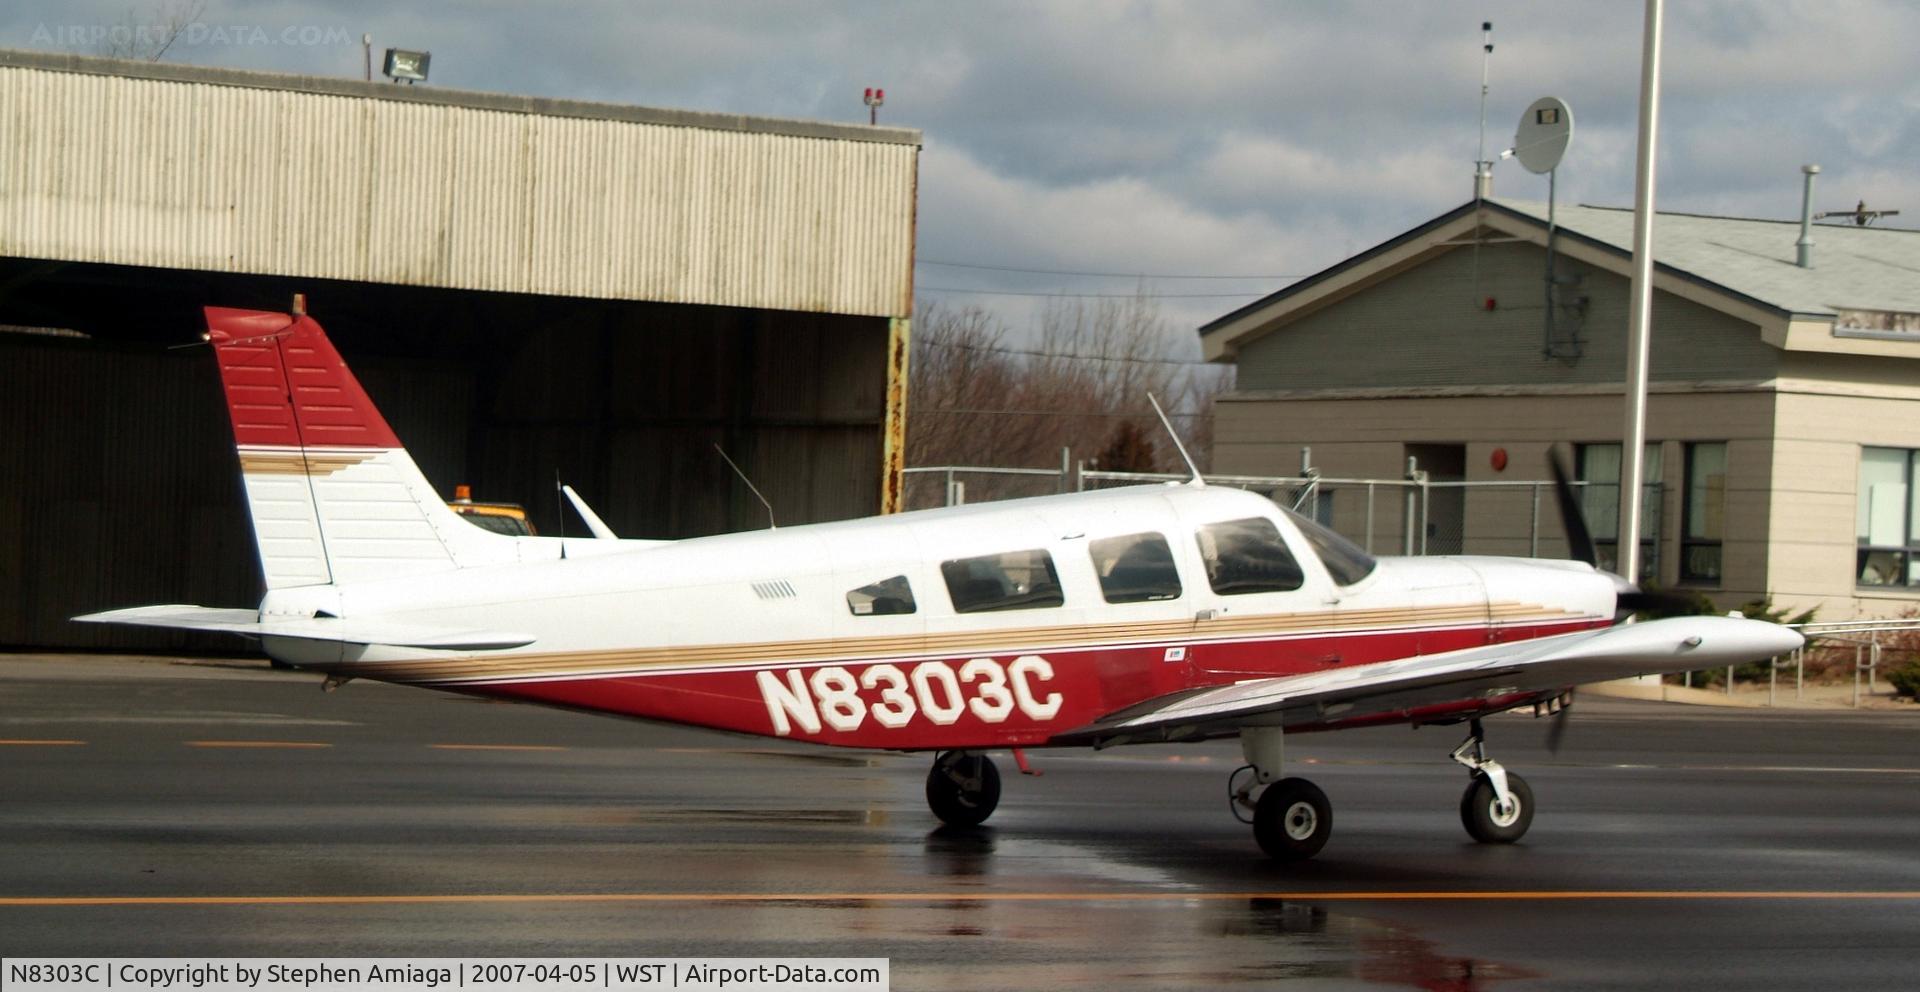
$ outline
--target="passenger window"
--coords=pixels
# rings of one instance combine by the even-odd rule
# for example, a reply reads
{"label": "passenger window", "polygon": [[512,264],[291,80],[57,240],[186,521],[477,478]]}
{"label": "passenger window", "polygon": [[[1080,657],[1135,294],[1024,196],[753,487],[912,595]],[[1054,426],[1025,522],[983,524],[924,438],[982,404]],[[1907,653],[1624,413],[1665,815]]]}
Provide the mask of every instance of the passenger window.
{"label": "passenger window", "polygon": [[1304,584],[1304,573],[1285,545],[1272,521],[1256,517],[1201,526],[1197,534],[1197,541],[1212,589],[1218,594],[1231,595],[1297,590]]}
{"label": "passenger window", "polygon": [[900,615],[916,613],[916,606],[909,582],[905,576],[894,576],[850,591],[845,595],[850,611],[857,616]]}
{"label": "passenger window", "polygon": [[1045,550],[1037,549],[953,560],[942,563],[941,570],[956,613],[965,613],[1057,607],[1063,604],[1064,599],[1050,555]]}
{"label": "passenger window", "polygon": [[1324,525],[1299,514],[1287,511],[1294,522],[1327,569],[1336,584],[1343,586],[1353,585],[1370,575],[1377,565],[1374,558],[1358,545]]}
{"label": "passenger window", "polygon": [[1159,533],[1143,533],[1090,541],[1089,551],[1105,600],[1113,604],[1133,603],[1178,598],[1183,590],[1167,539]]}

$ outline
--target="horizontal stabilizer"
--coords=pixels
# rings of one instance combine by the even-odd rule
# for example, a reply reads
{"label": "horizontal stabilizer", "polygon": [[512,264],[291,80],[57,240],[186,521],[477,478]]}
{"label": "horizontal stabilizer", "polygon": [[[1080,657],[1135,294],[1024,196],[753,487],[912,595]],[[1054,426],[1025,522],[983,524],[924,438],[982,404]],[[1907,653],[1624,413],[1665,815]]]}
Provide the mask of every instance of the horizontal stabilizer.
{"label": "horizontal stabilizer", "polygon": [[253,637],[280,637],[363,645],[378,645],[447,650],[500,650],[524,646],[536,640],[534,635],[506,632],[454,628],[386,620],[325,617],[261,619],[255,611],[243,609],[218,609],[187,605],[163,605],[102,612],[72,618],[80,622],[122,624],[230,633]]}
{"label": "horizontal stabilizer", "polygon": [[1775,624],[1729,617],[1693,616],[1657,620],[1596,630],[1299,675],[1255,679],[1208,689],[1172,694],[1110,715],[1086,727],[1054,738],[1054,744],[1102,744],[1116,741],[1218,735],[1247,726],[1298,726],[1474,699],[1490,699],[1627,677],[1709,669],[1784,655],[1805,643],[1802,635]]}

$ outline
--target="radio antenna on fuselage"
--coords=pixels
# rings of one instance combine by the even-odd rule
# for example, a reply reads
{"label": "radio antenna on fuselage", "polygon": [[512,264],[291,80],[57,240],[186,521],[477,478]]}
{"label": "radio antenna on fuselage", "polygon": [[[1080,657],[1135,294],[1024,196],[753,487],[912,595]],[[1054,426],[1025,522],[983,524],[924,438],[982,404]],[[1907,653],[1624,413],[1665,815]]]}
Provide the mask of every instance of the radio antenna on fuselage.
{"label": "radio antenna on fuselage", "polygon": [[769,529],[778,529],[775,521],[773,510],[769,502],[754,485],[748,477],[717,443],[713,443],[714,449],[765,508],[769,517]]}
{"label": "radio antenna on fuselage", "polygon": [[1188,452],[1167,416],[1152,393],[1148,392],[1147,397],[1156,414],[1165,428],[1176,449],[1191,472],[1192,477],[1188,484],[1197,488],[1203,488],[1205,484],[1200,471]]}

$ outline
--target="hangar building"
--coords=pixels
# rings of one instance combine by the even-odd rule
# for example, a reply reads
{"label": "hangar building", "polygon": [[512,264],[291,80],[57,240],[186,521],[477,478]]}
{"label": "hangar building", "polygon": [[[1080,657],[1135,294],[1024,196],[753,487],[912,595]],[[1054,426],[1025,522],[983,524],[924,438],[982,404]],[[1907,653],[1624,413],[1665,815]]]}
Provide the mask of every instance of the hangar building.
{"label": "hangar building", "polygon": [[712,449],[718,443],[767,495],[781,524],[853,517],[893,508],[900,481],[919,131],[681,111],[0,50],[0,424],[0,645],[161,648],[189,644],[172,635],[66,623],[77,612],[162,601],[249,606],[261,590],[214,362],[197,341],[203,305],[285,310],[301,292],[431,480],[445,491],[467,482],[478,498],[525,503],[543,533],[584,528],[559,516],[555,477],[574,485],[621,536],[676,538],[766,525],[766,514]]}
{"label": "hangar building", "polygon": [[[1781,605],[1821,607],[1822,618],[1885,617],[1920,607],[1920,278],[1920,231],[1819,224],[1808,268],[1797,264],[1798,223],[1661,213],[1656,222],[1643,550],[1648,576],[1666,586],[1699,589],[1725,608],[1765,596]],[[1237,390],[1217,406],[1215,464],[1220,472],[1279,475],[1292,471],[1305,444],[1326,476],[1398,479],[1411,455],[1438,480],[1546,479],[1548,445],[1573,441],[1578,474],[1589,482],[1588,514],[1605,553],[1616,540],[1632,225],[1632,211],[1561,206],[1550,237],[1546,204],[1489,198],[1468,203],[1201,328],[1207,357],[1237,364]],[[1515,491],[1487,487],[1433,508],[1451,545],[1431,551],[1528,554],[1528,510]],[[1379,524],[1396,544],[1398,523],[1388,511]],[[1558,539],[1543,554],[1565,553]]]}

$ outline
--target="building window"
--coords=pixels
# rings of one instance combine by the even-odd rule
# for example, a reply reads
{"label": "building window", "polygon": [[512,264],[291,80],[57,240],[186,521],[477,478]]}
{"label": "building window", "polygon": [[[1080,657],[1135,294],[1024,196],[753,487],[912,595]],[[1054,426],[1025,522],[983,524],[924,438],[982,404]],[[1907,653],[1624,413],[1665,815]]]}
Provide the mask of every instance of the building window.
{"label": "building window", "polygon": [[1727,446],[1724,442],[1699,442],[1686,444],[1685,475],[1686,479],[1679,577],[1681,581],[1719,585],[1722,579],[1722,560],[1726,495]]}
{"label": "building window", "polygon": [[1920,474],[1920,450],[1865,447],[1862,451],[1857,498],[1857,583],[1862,586],[1920,586],[1920,516],[1920,493],[1915,486],[1916,476]]}
{"label": "building window", "polygon": [[[1577,475],[1584,483],[1582,500],[1586,518],[1599,557],[1598,568],[1618,572],[1618,534],[1620,511],[1621,445],[1617,443],[1580,444],[1577,449]],[[1661,443],[1653,442],[1644,445],[1641,514],[1640,582],[1650,581],[1658,576],[1658,536],[1660,532],[1662,479]]]}

